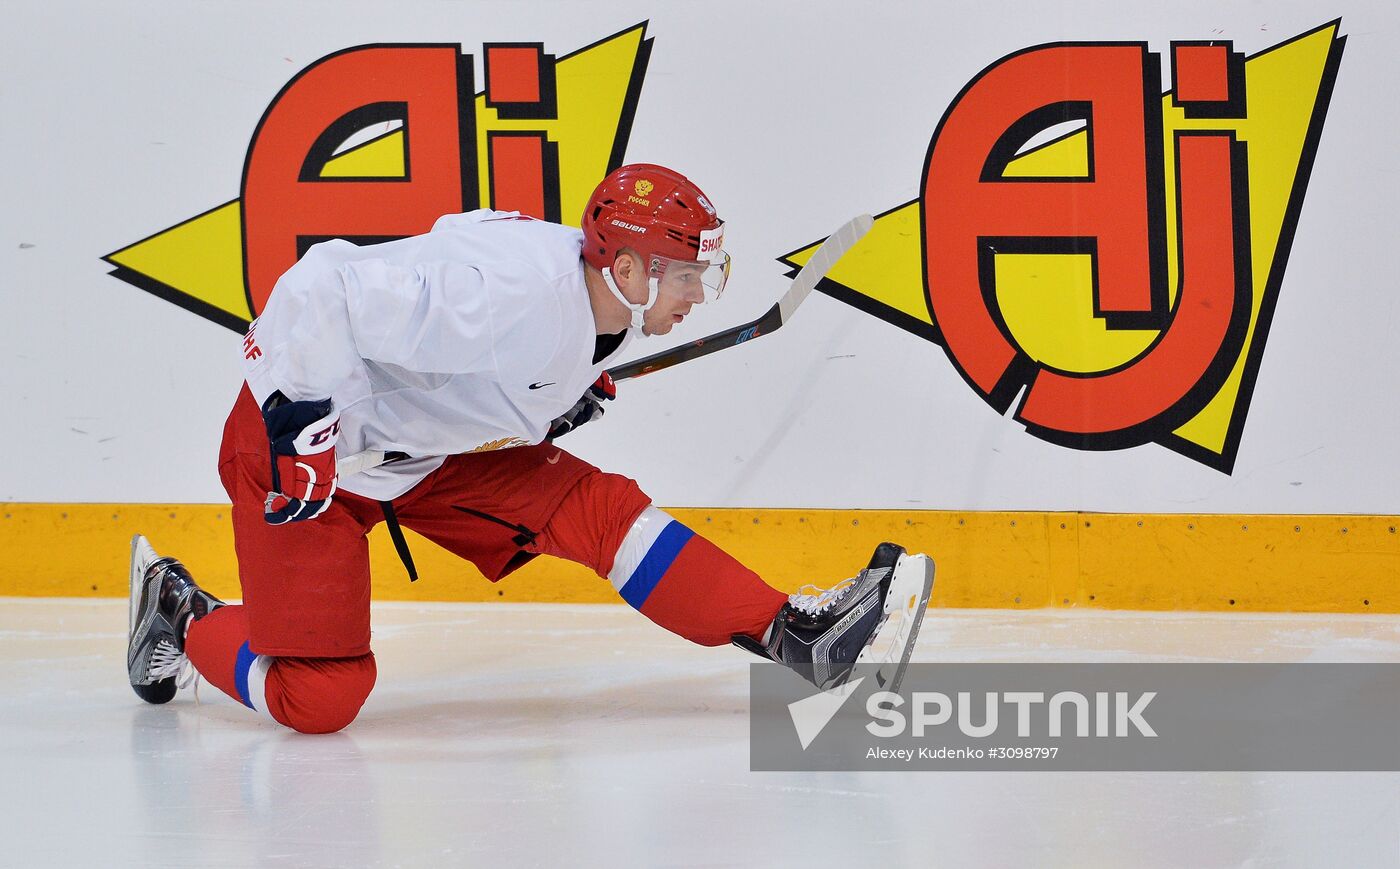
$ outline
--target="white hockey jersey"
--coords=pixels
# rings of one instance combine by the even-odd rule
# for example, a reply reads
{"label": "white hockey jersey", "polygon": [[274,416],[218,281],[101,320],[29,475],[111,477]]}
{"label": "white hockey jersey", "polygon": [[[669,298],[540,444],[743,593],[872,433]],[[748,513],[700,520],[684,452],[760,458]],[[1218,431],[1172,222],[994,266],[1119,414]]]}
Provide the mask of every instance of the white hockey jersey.
{"label": "white hockey jersey", "polygon": [[427,234],[361,248],[340,239],[315,245],[279,280],[243,345],[243,373],[259,405],[276,389],[292,400],[332,398],[342,417],[337,453],[343,457],[366,449],[404,452],[413,458],[340,479],[341,489],[381,501],[399,497],[452,455],[541,443],[552,421],[569,409],[627,345],[628,339],[595,364],[596,328],[582,270],[580,230],[506,213],[482,210],[441,217]]}

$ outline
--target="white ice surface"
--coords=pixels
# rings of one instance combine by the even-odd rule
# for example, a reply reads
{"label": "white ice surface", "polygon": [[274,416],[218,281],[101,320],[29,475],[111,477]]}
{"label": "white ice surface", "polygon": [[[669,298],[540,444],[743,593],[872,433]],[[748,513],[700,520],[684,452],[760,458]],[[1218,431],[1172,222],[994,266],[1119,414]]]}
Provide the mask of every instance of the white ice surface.
{"label": "white ice surface", "polygon": [[[129,690],[124,678],[125,601],[0,600],[0,865],[21,867],[500,866],[889,866],[1050,867],[1400,866],[1400,773],[753,773],[748,770],[746,654],[690,646],[621,606],[378,604],[374,614],[379,683],[358,720],[341,735],[310,737],[284,731],[203,685],[199,707],[188,690],[166,707],[144,706]],[[1070,661],[1079,660],[1400,661],[1400,618],[975,611],[930,613],[916,660]]]}

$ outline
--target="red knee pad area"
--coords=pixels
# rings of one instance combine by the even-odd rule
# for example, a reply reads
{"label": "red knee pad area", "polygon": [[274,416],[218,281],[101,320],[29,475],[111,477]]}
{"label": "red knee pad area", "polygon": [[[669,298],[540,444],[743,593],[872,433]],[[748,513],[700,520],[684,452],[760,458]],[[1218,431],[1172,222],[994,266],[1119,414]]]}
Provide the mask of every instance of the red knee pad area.
{"label": "red knee pad area", "polygon": [[275,720],[302,733],[331,733],[341,730],[354,720],[375,685],[377,670],[373,653],[351,658],[323,659],[280,657],[267,673],[266,698],[269,712]]}
{"label": "red knee pad area", "polygon": [[532,545],[535,551],[583,564],[605,578],[611,569],[618,549],[637,517],[651,502],[634,481],[624,476],[596,471],[582,477],[563,499]]}

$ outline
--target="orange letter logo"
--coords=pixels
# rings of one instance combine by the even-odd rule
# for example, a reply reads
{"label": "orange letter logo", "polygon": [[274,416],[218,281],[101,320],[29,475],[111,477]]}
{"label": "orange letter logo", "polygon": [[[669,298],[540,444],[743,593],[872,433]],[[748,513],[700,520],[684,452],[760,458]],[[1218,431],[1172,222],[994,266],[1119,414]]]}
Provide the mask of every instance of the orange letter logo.
{"label": "orange letter logo", "polygon": [[[1248,296],[1248,267],[1235,256],[1248,248],[1248,225],[1235,219],[1235,178],[1244,197],[1244,153],[1230,133],[1178,133],[1175,138],[1182,256],[1180,300],[1174,311],[1167,310],[1161,117],[1151,85],[1161,74],[1146,46],[1062,45],[1017,54],[987,70],[951,107],[931,146],[921,207],[925,216],[925,265],[930,305],[954,364],[987,401],[1003,413],[1023,387],[1026,395],[1017,417],[1048,439],[1083,445],[1129,446],[1151,438],[1143,426],[1173,409],[1184,421],[1217,389],[1224,371],[1214,362],[1237,354]],[[1095,313],[1111,328],[1160,327],[1160,338],[1115,370],[1090,374],[1062,371],[1031,358],[997,314],[997,258],[1032,253],[1088,256]],[[1089,169],[1086,177],[1040,178],[1006,174],[1008,165],[1033,134],[1071,120],[1085,124]],[[1221,62],[1213,85],[1228,93],[1227,63]]]}
{"label": "orange letter logo", "polygon": [[106,256],[115,276],[242,334],[258,314],[279,277],[314,243],[334,237],[367,244],[426,232],[440,215],[483,207],[514,210],[553,221],[576,222],[596,182],[622,162],[652,43],[641,24],[562,57],[547,54],[540,43],[487,43],[483,46],[484,90],[477,92],[472,58],[457,45],[369,45],[345,49],[313,63],[292,79],[270,103],[248,146],[240,197]]}
{"label": "orange letter logo", "polygon": [[[1226,41],[1171,43],[1172,92],[1159,94],[1162,60],[1142,43],[1064,43],[1031,48],[1000,59],[974,78],[948,108],[931,139],[919,198],[882,214],[869,235],[837,265],[819,290],[942,346],[961,377],[998,413],[1009,413],[1038,438],[1078,449],[1120,449],[1155,441],[1227,473],[1231,471],[1345,40],[1334,22],[1245,59]],[[806,262],[813,246],[782,258],[793,267]]]}

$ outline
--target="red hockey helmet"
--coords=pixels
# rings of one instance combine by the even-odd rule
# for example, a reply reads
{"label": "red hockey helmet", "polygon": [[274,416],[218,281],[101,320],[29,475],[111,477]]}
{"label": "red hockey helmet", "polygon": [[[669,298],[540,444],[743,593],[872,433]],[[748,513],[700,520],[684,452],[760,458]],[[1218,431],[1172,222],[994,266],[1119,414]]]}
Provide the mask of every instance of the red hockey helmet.
{"label": "red hockey helmet", "polygon": [[697,186],[677,172],[653,164],[625,164],[608,175],[592,193],[580,223],[584,236],[584,259],[599,271],[609,269],[622,249],[630,249],[641,257],[646,268],[655,276],[658,266],[664,271],[664,261],[701,262],[713,267],[706,282],[707,297],[718,297],[728,273],[728,258],[722,249],[724,225],[709,200]]}

